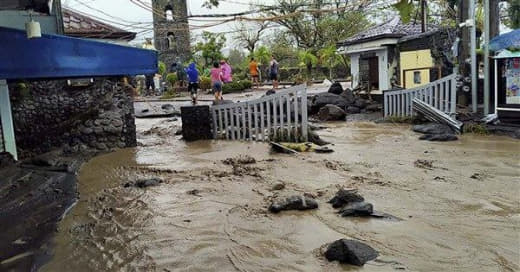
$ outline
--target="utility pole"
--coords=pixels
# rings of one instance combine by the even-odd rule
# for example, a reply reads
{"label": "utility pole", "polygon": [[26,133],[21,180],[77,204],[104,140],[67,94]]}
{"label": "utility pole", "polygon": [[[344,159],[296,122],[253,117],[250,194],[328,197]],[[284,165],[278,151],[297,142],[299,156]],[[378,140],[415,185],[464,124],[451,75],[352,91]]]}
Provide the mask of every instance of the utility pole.
{"label": "utility pole", "polygon": [[475,4],[476,0],[470,0],[470,7],[469,9],[470,15],[469,17],[471,21],[471,30],[470,39],[471,43],[470,47],[471,59],[471,81],[472,103],[472,109],[473,113],[477,113],[477,102],[478,104],[477,95],[477,88],[478,78],[477,76],[478,72],[477,67],[476,44],[476,13],[476,6]]}
{"label": "utility pole", "polygon": [[484,47],[483,45],[484,53],[484,115],[489,115],[489,101],[490,91],[489,87],[490,82],[489,73],[489,53],[490,29],[490,11],[489,0],[484,0],[484,16],[485,20],[484,25]]}
{"label": "utility pole", "polygon": [[421,28],[423,33],[427,31],[427,0],[422,0],[420,1],[421,11]]}

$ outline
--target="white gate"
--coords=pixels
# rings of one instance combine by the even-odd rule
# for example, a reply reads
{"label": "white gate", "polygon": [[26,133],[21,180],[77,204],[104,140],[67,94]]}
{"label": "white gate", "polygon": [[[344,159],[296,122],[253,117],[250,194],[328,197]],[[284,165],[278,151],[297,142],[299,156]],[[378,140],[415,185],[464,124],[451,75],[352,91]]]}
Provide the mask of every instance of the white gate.
{"label": "white gate", "polygon": [[416,98],[451,116],[455,115],[456,111],[456,74],[451,75],[422,86],[410,89],[391,91],[384,91],[384,116],[412,116],[412,100]]}
{"label": "white gate", "polygon": [[213,123],[213,138],[218,139],[245,140],[256,141],[293,141],[298,142],[307,141],[308,130],[307,99],[306,85],[298,85],[285,90],[278,91],[274,94],[265,96],[254,100],[236,103],[211,106],[211,112]]}

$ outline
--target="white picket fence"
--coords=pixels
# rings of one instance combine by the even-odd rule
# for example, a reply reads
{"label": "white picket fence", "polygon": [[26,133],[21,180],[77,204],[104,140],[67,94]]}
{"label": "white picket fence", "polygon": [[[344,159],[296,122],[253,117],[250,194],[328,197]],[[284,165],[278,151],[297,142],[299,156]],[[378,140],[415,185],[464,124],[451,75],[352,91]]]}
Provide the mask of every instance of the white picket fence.
{"label": "white picket fence", "polygon": [[307,141],[308,135],[307,92],[305,85],[299,85],[283,90],[279,90],[274,94],[265,96],[254,100],[236,103],[212,106],[211,111],[213,126],[213,138],[218,139],[260,141],[292,141],[296,142]]}
{"label": "white picket fence", "polygon": [[410,89],[390,91],[384,91],[384,116],[410,116],[413,114],[412,107],[412,102],[415,97],[437,109],[451,116],[455,115],[456,111],[456,73],[438,80],[422,86]]}

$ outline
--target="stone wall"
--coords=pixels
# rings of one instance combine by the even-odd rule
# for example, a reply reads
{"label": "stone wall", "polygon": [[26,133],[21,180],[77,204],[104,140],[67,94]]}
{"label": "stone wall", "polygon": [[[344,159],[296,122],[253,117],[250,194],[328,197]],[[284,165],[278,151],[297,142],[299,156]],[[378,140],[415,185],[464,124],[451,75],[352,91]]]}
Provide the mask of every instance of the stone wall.
{"label": "stone wall", "polygon": [[69,87],[65,81],[42,81],[27,83],[13,83],[9,85],[18,153],[21,159],[44,153],[57,148],[63,148],[64,153],[74,153],[86,151],[108,151],[118,148],[131,147],[136,145],[136,133],[132,92],[132,88],[119,82],[105,79],[100,79],[90,86],[84,87]]}

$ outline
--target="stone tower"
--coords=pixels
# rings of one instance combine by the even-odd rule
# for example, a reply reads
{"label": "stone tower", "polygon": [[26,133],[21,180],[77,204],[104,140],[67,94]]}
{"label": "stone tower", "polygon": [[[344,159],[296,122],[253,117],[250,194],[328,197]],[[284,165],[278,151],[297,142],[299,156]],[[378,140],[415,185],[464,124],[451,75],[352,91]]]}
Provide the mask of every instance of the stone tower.
{"label": "stone tower", "polygon": [[153,16],[154,22],[154,44],[159,53],[159,60],[165,63],[169,67],[172,63],[177,61],[182,62],[189,60],[190,56],[190,38],[187,14],[187,4],[186,0],[152,0],[154,12]]}

